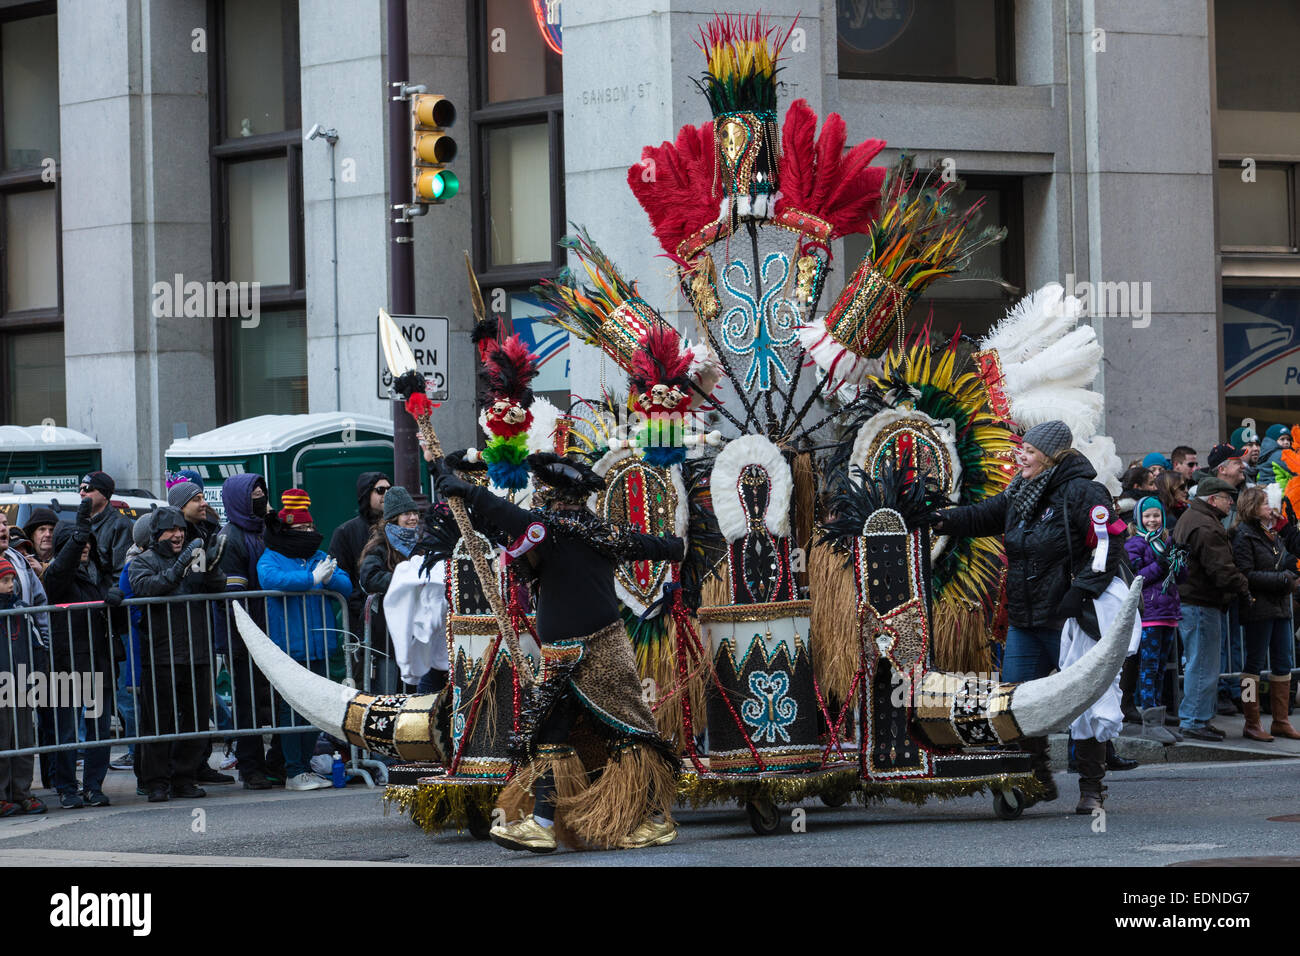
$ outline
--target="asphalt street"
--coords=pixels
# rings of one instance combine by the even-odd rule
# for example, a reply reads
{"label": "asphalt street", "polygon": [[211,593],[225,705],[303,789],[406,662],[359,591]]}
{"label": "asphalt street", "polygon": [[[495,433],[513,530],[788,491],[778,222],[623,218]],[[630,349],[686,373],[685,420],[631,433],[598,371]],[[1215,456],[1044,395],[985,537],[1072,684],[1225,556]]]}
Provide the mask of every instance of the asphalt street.
{"label": "asphalt street", "polygon": [[815,802],[804,803],[803,832],[794,832],[795,816],[787,807],[780,832],[763,838],[752,832],[741,809],[681,810],[681,836],[670,846],[634,852],[560,852],[547,856],[513,853],[465,835],[424,833],[395,811],[385,816],[378,791],[353,785],[344,790],[250,792],[236,786],[209,787],[208,799],[151,805],[125,788],[132,774],[113,773],[114,807],[73,811],[54,809],[42,817],[0,819],[0,867],[30,865],[214,864],[267,865],[286,862],[525,866],[908,865],[1112,865],[1161,866],[1211,860],[1257,864],[1300,860],[1300,760],[1284,759],[1243,762],[1154,764],[1111,776],[1105,821],[1072,814],[1078,788],[1072,775],[1057,773],[1060,801],[1029,808],[1018,821],[998,821],[986,796],[931,802],[921,807],[890,803],[829,809]]}

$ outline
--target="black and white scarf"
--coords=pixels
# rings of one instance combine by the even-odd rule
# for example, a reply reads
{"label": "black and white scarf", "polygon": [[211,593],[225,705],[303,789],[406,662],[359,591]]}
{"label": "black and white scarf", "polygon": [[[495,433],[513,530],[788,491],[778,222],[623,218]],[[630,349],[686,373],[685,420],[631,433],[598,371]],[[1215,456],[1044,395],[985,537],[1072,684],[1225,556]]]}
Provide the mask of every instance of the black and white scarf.
{"label": "black and white scarf", "polygon": [[1006,493],[1009,499],[1012,512],[1019,522],[1029,523],[1037,513],[1040,501],[1052,476],[1054,468],[1050,467],[1032,478],[1017,476],[1008,487]]}

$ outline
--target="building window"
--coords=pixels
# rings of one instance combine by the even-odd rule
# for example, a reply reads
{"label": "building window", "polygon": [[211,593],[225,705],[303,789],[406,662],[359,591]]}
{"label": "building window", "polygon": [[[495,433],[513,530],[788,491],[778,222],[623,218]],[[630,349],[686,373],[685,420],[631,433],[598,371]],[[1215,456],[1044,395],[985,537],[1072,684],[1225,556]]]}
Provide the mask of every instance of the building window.
{"label": "building window", "polygon": [[301,344],[305,341],[306,314],[304,309],[280,309],[273,312],[274,321],[266,321],[267,316],[255,327],[238,329],[237,342],[240,346],[231,354],[230,387],[237,419],[271,413],[298,414],[306,413],[307,366],[306,353]]}
{"label": "building window", "polygon": [[563,250],[556,244],[565,231],[562,128],[563,110],[561,55],[544,35],[533,5],[515,0],[469,1],[467,7],[472,26],[470,139],[474,160],[473,242],[475,263],[489,308],[505,306],[497,316],[529,343],[542,362],[536,390],[563,409],[568,409],[568,334],[540,321],[545,312],[528,290],[541,277],[557,275],[566,263]]}
{"label": "building window", "polygon": [[1291,0],[1217,0],[1214,4],[1216,83],[1219,109],[1277,113],[1300,113],[1300,59],[1295,56],[1300,39],[1300,8]]}
{"label": "building window", "polygon": [[27,426],[47,420],[66,425],[64,346],[61,285],[58,53],[55,3],[28,4],[0,12],[0,153],[4,159],[0,177],[0,340],[0,421]]}
{"label": "building window", "polygon": [[485,69],[482,75],[483,103],[500,103],[563,94],[561,56],[546,43],[537,22],[537,16],[530,0],[485,0],[484,11],[487,28],[481,48],[486,52]]}
{"label": "building window", "polygon": [[1256,163],[1252,160],[1246,167],[1239,161],[1221,161],[1218,172],[1219,242],[1223,251],[1242,252],[1298,253],[1296,186],[1297,164]]}
{"label": "building window", "polygon": [[210,34],[215,37],[215,54],[211,58],[213,217],[213,277],[218,281],[259,283],[259,316],[256,324],[236,319],[215,318],[218,419],[223,423],[262,414],[294,414],[307,412],[307,361],[300,97],[297,0],[213,0],[209,12]]}
{"label": "building window", "polygon": [[1014,8],[1012,0],[836,0],[839,71],[840,78],[1007,84],[1014,83],[1013,68]]}
{"label": "building window", "polygon": [[[908,333],[930,320],[937,341],[958,332],[976,339],[986,334],[1013,303],[1025,293],[1023,192],[1021,178],[971,176],[966,178],[966,188],[956,200],[957,207],[963,210],[982,198],[984,205],[976,230],[991,226],[1007,227],[1006,240],[978,252],[968,268],[956,276],[934,282],[918,300],[909,314],[907,329]],[[851,274],[867,253],[868,239],[864,234],[845,236],[845,274]]]}

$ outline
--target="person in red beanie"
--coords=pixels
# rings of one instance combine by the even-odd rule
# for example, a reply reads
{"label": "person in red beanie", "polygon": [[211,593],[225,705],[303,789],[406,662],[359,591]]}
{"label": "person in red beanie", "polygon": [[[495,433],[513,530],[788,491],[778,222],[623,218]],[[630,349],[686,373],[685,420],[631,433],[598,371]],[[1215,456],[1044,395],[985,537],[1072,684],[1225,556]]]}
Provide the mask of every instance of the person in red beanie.
{"label": "person in red beanie", "polygon": [[[303,593],[304,597],[267,599],[267,635],[297,661],[321,676],[328,676],[328,654],[337,647],[339,628],[347,623],[336,618],[337,603],[313,592],[332,591],[347,599],[353,588],[348,576],[320,547],[322,535],[316,531],[310,511],[310,497],[301,489],[288,489],[281,495],[282,508],[276,516],[268,514],[263,539],[267,547],[257,562],[257,573],[262,589]],[[318,732],[314,729],[300,733],[282,734],[287,790],[306,790],[329,787],[332,783],[311,772],[310,761]],[[287,702],[277,696],[277,725],[289,725],[294,716]]]}

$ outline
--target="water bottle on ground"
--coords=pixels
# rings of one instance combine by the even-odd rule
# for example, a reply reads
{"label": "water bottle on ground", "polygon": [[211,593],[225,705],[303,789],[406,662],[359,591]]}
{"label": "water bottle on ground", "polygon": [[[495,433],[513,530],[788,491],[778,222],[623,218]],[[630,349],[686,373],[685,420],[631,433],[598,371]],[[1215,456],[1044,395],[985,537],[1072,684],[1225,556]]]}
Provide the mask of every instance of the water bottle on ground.
{"label": "water bottle on ground", "polygon": [[346,784],[346,770],[345,765],[339,753],[336,750],[333,755],[332,772],[332,783],[335,788],[343,788]]}

